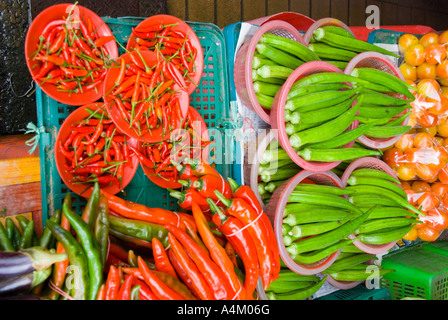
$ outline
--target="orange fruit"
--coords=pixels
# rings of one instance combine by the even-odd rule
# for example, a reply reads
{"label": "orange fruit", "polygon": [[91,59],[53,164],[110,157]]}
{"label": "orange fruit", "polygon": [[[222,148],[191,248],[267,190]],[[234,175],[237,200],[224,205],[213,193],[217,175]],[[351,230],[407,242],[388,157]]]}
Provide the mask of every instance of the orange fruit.
{"label": "orange fruit", "polygon": [[413,241],[418,239],[418,232],[416,228],[411,229],[404,237],[403,235],[403,238],[404,240]]}
{"label": "orange fruit", "polygon": [[404,152],[405,151],[413,147],[414,143],[414,138],[412,134],[406,133],[405,132],[395,144],[395,147]]}
{"label": "orange fruit", "polygon": [[407,49],[404,54],[404,61],[409,64],[413,66],[417,66],[425,62],[425,48],[420,44],[414,44],[407,48]]}
{"label": "orange fruit", "polygon": [[437,44],[439,39],[439,35],[437,33],[433,32],[430,32],[425,34],[420,38],[419,43],[425,48],[432,44]]}
{"label": "orange fruit", "polygon": [[438,42],[439,44],[444,45],[448,44],[448,30],[443,31],[441,34],[440,34],[438,38]]}
{"label": "orange fruit", "polygon": [[405,80],[408,80],[413,82],[417,80],[417,71],[416,67],[409,64],[405,62],[406,63],[401,64],[399,68]]}
{"label": "orange fruit", "polygon": [[421,79],[417,85],[417,89],[419,94],[423,95],[425,98],[428,97],[435,99],[437,99],[438,95],[440,91],[440,85],[436,80],[432,79]]}
{"label": "orange fruit", "polygon": [[448,122],[446,121],[445,121],[441,123],[437,126],[437,129],[438,135],[444,138],[448,138]]}
{"label": "orange fruit", "polygon": [[438,64],[442,62],[447,56],[447,52],[445,47],[444,46],[437,43],[436,44],[432,44],[428,45],[425,49],[425,59],[427,63],[434,64]]}
{"label": "orange fruit", "polygon": [[436,66],[435,64],[431,64],[425,61],[425,62],[416,67],[417,78],[420,79],[436,79]]}
{"label": "orange fruit", "polygon": [[436,66],[436,76],[440,79],[448,79],[448,60],[444,60]]}
{"label": "orange fruit", "polygon": [[412,45],[418,44],[419,42],[419,40],[415,35],[411,34],[404,34],[399,38],[398,42],[399,50],[402,54],[406,51],[406,49]]}
{"label": "orange fruit", "polygon": [[440,233],[441,232],[429,226],[428,226],[425,225],[418,229],[418,236],[422,241],[426,241],[431,242],[429,241],[434,241],[439,237]]}
{"label": "orange fruit", "polygon": [[414,179],[416,175],[415,176],[415,172],[410,166],[406,165],[401,165],[401,166],[395,169],[397,176],[400,180],[409,181]]}

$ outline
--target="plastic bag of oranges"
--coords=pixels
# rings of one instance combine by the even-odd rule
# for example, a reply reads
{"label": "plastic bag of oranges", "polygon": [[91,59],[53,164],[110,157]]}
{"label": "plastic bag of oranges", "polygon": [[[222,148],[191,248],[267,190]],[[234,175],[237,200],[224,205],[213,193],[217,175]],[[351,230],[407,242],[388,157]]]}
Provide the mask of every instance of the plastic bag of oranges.
{"label": "plastic bag of oranges", "polygon": [[425,181],[419,180],[418,181],[408,182],[403,182],[402,187],[408,196],[408,201],[414,206],[419,208],[423,214],[419,216],[420,223],[416,224],[414,228],[409,233],[403,237],[404,240],[411,241],[419,239],[423,241],[435,241],[448,226],[448,184],[440,182],[429,183]]}

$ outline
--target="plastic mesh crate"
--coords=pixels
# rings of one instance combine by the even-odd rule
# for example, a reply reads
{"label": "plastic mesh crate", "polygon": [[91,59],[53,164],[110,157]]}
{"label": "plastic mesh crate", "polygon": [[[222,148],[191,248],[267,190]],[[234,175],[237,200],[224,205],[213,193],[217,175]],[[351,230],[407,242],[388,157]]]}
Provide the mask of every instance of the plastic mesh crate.
{"label": "plastic mesh crate", "polygon": [[448,300],[448,257],[425,249],[421,245],[413,248],[403,249],[385,256],[382,262],[383,268],[396,270],[395,272],[385,275],[381,280],[381,286],[389,290],[393,300],[397,300],[407,297],[419,298],[429,300]]}
{"label": "plastic mesh crate", "polygon": [[315,300],[391,300],[391,296],[389,290],[384,288],[372,289],[368,289],[363,283],[351,289],[345,290],[339,290],[327,295],[320,297]]}
{"label": "plastic mesh crate", "polygon": [[[209,160],[224,177],[234,176],[233,155],[234,140],[227,120],[229,116],[228,80],[227,58],[225,50],[224,36],[219,28],[212,24],[205,23],[187,22],[196,33],[202,45],[204,56],[204,69],[200,83],[196,89],[190,96],[190,105],[200,113],[208,127],[210,139],[215,141],[210,144]],[[36,94],[38,122],[38,126],[46,130],[40,136],[39,149],[41,173],[42,199],[42,220],[44,225],[47,218],[57,209],[61,209],[63,200],[69,191],[73,197],[73,207],[79,214],[85,205],[86,201],[69,190],[62,181],[56,167],[54,157],[54,146],[58,130],[66,117],[78,107],[61,104],[49,97],[42,90],[37,90]],[[133,179],[119,196],[152,207],[158,207],[177,210],[177,200],[171,198],[167,190],[157,186],[146,177],[140,166]],[[118,40],[124,48],[133,28],[145,18],[131,17],[124,17],[116,18],[102,17]],[[125,50],[119,46],[121,54]]]}
{"label": "plastic mesh crate", "polygon": [[444,241],[440,241],[425,243],[422,245],[423,249],[426,250],[445,256],[448,256],[448,241],[446,240],[442,240]]}

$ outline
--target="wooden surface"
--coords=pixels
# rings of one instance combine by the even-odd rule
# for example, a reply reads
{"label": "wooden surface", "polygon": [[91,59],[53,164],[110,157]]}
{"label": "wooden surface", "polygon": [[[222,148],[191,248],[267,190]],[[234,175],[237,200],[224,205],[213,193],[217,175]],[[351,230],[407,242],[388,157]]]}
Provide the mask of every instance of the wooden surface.
{"label": "wooden surface", "polygon": [[18,135],[12,136],[0,137],[0,221],[2,224],[7,217],[12,217],[14,222],[17,215],[23,215],[29,219],[33,218],[37,235],[42,231],[41,210],[41,199],[40,168],[38,152],[36,150],[33,154],[29,154],[30,147],[25,142],[34,136],[30,135]]}

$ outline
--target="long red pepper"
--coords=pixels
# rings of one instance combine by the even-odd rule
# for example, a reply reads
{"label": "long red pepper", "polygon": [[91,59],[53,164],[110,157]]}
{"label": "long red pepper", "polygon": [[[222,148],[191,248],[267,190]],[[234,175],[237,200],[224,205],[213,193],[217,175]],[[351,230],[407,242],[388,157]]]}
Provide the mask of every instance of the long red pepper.
{"label": "long red pepper", "polygon": [[152,246],[155,265],[156,270],[167,273],[177,279],[178,279],[177,275],[173,267],[170,262],[167,254],[161,242],[157,238],[153,238],[152,241]]}
{"label": "long red pepper", "polygon": [[232,262],[229,258],[223,247],[219,244],[214,235],[211,231],[209,227],[208,222],[205,217],[202,211],[196,202],[192,202],[192,211],[199,233],[205,244],[209,250],[210,256],[215,263],[219,266],[228,279],[233,289],[237,294],[233,299],[242,300],[246,299],[246,293],[235,272],[234,267]]}
{"label": "long red pepper", "polygon": [[243,262],[245,269],[245,277],[244,284],[246,291],[247,298],[252,297],[257,285],[260,273],[257,255],[257,249],[254,242],[251,237],[249,231],[245,229],[243,224],[237,218],[230,216],[226,216],[222,210],[211,201],[210,204],[213,213],[212,220],[224,234],[231,245],[232,245]]}
{"label": "long red pepper", "polygon": [[118,293],[120,285],[120,279],[119,272],[118,268],[113,265],[110,265],[108,276],[106,280],[105,296],[105,300],[116,300]]}
{"label": "long red pepper", "polygon": [[205,278],[199,270],[197,266],[189,256],[180,243],[172,234],[168,234],[170,244],[171,248],[168,253],[173,266],[183,281],[197,297],[203,300],[214,300],[215,297],[210,288]]}
{"label": "long red pepper", "polygon": [[266,230],[267,240],[267,244],[272,251],[272,255],[273,271],[272,273],[273,279],[278,279],[279,273],[281,267],[280,262],[280,258],[278,242],[276,237],[271,223],[268,217],[262,208],[253,190],[249,186],[243,185],[239,185],[232,179],[228,177],[228,180],[232,189],[233,197],[242,199],[250,205],[256,212],[259,216]]}
{"label": "long red pepper", "polygon": [[172,289],[170,288],[153,273],[141,257],[137,258],[138,263],[138,267],[143,277],[145,282],[151,289],[154,294],[161,300],[184,300],[184,297],[177,293]]}
{"label": "long red pepper", "polygon": [[130,300],[130,294],[134,278],[135,277],[131,274],[126,277],[119,290],[117,294],[117,296],[116,300]]}
{"label": "long red pepper", "polygon": [[216,300],[230,300],[234,298],[235,294],[234,290],[233,290],[229,281],[218,266],[212,261],[207,252],[203,250],[200,246],[189,237],[187,233],[172,225],[165,225],[165,227],[183,246],[200,271],[204,276]]}
{"label": "long red pepper", "polygon": [[128,218],[137,219],[154,223],[162,225],[171,224],[175,226],[179,225],[179,227],[183,229],[185,228],[181,222],[185,218],[169,210],[161,208],[151,208],[144,205],[129,201],[113,195],[102,189],[101,192],[107,197],[110,210],[112,210],[117,213],[123,216]]}
{"label": "long red pepper", "polygon": [[241,221],[247,228],[250,233],[252,238],[256,244],[258,258],[260,265],[261,277],[265,291],[269,286],[272,279],[271,273],[272,271],[272,250],[266,246],[268,237],[267,236],[265,227],[261,220],[258,219],[258,215],[254,209],[241,198],[226,199],[219,191],[215,191],[216,194],[221,202],[225,205],[227,214],[235,217]]}

